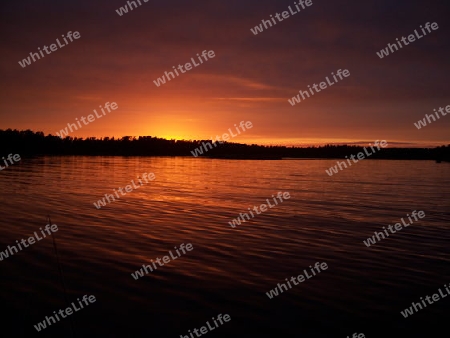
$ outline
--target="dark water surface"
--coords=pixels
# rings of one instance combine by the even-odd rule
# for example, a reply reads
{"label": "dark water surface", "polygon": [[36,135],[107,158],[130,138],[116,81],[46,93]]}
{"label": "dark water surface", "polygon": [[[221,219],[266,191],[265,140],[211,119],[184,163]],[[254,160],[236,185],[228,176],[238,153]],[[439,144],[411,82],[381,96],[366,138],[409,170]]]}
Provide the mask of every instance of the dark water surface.
{"label": "dark water surface", "polygon": [[[361,161],[331,177],[324,173],[336,160],[237,161],[184,158],[45,157],[23,161],[0,172],[1,195],[0,252],[45,226],[48,213],[59,229],[55,236],[63,269],[69,303],[86,294],[96,296],[97,302],[38,333],[33,326],[55,311],[66,307],[51,236],[0,262],[0,300],[3,308],[2,329],[20,337],[47,336],[70,337],[70,319],[74,319],[75,337],[178,337],[204,325],[219,314],[230,314],[231,321],[208,333],[207,337],[344,337],[360,331],[368,337],[435,337],[436,327],[445,327],[450,307],[450,297],[443,299],[406,319],[399,312],[450,282],[450,164],[424,161]],[[427,217],[368,248],[362,243],[365,239],[389,224],[394,224],[413,210],[423,210]],[[240,213],[262,203],[279,191],[289,191],[291,198],[249,221],[233,229],[228,223]],[[265,294],[287,278],[298,275],[317,261],[327,263],[329,269],[272,299]],[[156,179],[98,210],[92,205],[105,194],[125,185],[145,172],[155,174]],[[194,250],[137,280],[132,278],[131,273],[182,244],[192,243]]]}

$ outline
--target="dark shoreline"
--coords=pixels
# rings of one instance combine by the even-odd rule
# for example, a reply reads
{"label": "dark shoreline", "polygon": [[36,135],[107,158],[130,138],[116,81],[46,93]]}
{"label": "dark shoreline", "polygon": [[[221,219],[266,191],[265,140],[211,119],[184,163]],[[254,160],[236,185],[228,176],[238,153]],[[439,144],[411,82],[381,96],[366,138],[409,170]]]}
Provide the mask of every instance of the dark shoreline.
{"label": "dark shoreline", "polygon": [[[129,136],[116,139],[107,137],[100,139],[94,137],[86,138],[75,138],[67,136],[63,139],[57,136],[49,135],[45,136],[43,132],[34,132],[30,130],[21,131],[8,129],[9,130],[0,130],[0,148],[2,148],[2,156],[9,154],[19,154],[24,158],[32,156],[152,156],[156,157],[171,156],[195,157],[216,159],[259,160],[306,159],[332,159],[341,160],[367,150],[370,146],[342,145],[330,145],[307,147],[300,147],[251,145],[226,142],[212,146],[212,140],[177,141],[148,136],[141,136],[137,138]],[[377,149],[374,144],[375,151],[370,153],[365,159],[421,160],[428,160],[450,162],[450,145],[433,148],[382,148]]]}

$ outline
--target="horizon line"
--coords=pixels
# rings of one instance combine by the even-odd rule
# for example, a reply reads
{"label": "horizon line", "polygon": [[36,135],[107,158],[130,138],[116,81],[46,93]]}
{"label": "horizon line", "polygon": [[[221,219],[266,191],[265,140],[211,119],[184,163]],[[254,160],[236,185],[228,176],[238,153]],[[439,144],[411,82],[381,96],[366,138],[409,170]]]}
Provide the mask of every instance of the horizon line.
{"label": "horizon line", "polygon": [[[368,141],[357,141],[351,140],[345,141],[341,139],[334,142],[297,142],[293,143],[291,142],[282,144],[281,142],[270,141],[254,143],[258,141],[236,142],[225,141],[226,143],[233,144],[238,144],[250,146],[252,145],[263,146],[292,147],[299,148],[332,146],[358,146],[363,147],[374,142],[374,140]],[[29,131],[36,134],[41,132],[46,137],[50,136],[65,139],[66,137],[87,140],[94,137],[97,140],[103,140],[106,138],[118,140],[126,137],[138,139],[140,137],[149,137],[169,141],[192,142],[209,141],[214,142],[214,140],[209,138],[201,139],[180,139],[170,138],[148,135],[124,135],[120,137],[118,136],[86,136],[88,137],[72,136],[68,135],[62,138],[60,136],[49,133],[47,135],[42,131],[34,131],[30,129],[21,130],[17,129],[8,128],[6,129],[0,129],[0,131],[15,131],[22,132]],[[434,141],[414,142],[408,141],[397,140],[393,141],[387,141],[388,144],[396,145],[398,147],[388,147],[391,148],[416,148],[429,149],[444,146],[450,146],[450,141],[442,142]],[[317,140],[321,140],[318,137]]]}

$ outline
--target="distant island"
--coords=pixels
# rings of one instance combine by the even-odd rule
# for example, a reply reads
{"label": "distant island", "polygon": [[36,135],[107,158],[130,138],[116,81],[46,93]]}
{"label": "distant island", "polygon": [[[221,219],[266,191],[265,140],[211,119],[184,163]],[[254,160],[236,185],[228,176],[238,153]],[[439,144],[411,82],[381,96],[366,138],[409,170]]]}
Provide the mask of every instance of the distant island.
{"label": "distant island", "polygon": [[[85,138],[69,137],[62,138],[50,134],[45,136],[43,132],[34,132],[30,130],[8,130],[0,130],[0,146],[3,154],[10,153],[17,153],[23,156],[42,156],[46,155],[59,156],[71,155],[96,156],[185,156],[194,157],[194,152],[197,148],[205,148],[204,143],[211,143],[211,140],[170,140],[149,136],[113,138],[106,137],[99,139],[92,137]],[[285,159],[289,158],[298,159],[341,159],[364,150],[362,146],[348,145],[329,145],[304,147],[249,145],[236,143],[224,142],[201,154],[199,153],[195,157],[208,158],[239,159]],[[367,158],[369,159],[433,160],[439,162],[443,161],[450,162],[450,144],[434,148],[401,148],[387,147]]]}

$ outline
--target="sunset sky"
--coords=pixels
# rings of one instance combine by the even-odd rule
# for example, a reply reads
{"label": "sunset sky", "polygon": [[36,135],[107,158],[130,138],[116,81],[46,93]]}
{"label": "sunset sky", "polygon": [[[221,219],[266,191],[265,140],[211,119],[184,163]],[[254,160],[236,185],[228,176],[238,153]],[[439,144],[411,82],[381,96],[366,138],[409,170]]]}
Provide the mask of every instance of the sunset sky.
{"label": "sunset sky", "polygon": [[[294,0],[162,1],[151,0],[120,17],[115,10],[127,3],[123,0],[76,1],[20,0],[1,4],[1,39],[3,47],[1,60],[0,129],[30,129],[53,134],[107,102],[117,102],[119,109],[71,134],[76,137],[133,136],[146,135],[178,139],[204,139],[220,135],[241,121],[251,121],[254,127],[230,141],[244,143],[300,145],[336,142],[368,142],[384,139],[394,144],[422,146],[450,144],[450,114],[419,130],[412,124],[438,108],[450,105],[449,84],[450,58],[449,21],[450,5],[448,0],[410,1],[375,0],[359,1],[313,0],[313,5],[255,36],[249,29],[294,5]],[[293,107],[287,101],[309,85],[320,82],[338,69],[348,69],[352,75]],[[439,29],[382,59],[375,54],[397,38],[409,35],[427,22],[438,22]],[[184,64],[203,50],[214,50],[216,57],[157,88],[153,81],[179,64]],[[24,68],[17,63],[45,45],[49,46],[69,31],[78,31],[82,37]]]}

